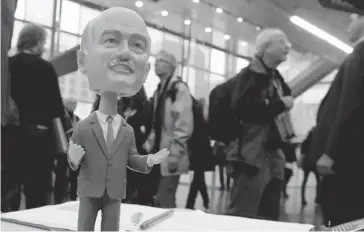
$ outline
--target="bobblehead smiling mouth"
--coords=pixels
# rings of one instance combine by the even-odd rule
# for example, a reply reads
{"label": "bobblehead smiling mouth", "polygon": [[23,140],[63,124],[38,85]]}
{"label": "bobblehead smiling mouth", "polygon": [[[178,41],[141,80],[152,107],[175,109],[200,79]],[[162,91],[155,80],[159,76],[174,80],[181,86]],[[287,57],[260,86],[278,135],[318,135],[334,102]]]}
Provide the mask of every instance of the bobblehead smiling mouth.
{"label": "bobblehead smiling mouth", "polygon": [[117,73],[122,74],[133,74],[135,71],[133,63],[129,60],[130,61],[112,60],[109,65],[110,69]]}

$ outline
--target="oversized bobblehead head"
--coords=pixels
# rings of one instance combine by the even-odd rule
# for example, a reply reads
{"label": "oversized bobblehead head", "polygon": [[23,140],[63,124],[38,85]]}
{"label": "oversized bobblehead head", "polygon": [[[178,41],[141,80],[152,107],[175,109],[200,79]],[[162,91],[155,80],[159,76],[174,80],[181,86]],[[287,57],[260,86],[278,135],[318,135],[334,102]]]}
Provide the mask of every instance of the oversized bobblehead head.
{"label": "oversized bobblehead head", "polygon": [[89,88],[101,94],[104,92],[114,92],[121,96],[125,97],[135,95],[141,88],[147,77],[150,67],[149,61],[150,53],[150,40],[144,20],[135,12],[129,9],[119,7],[115,7],[102,12],[87,24],[82,36],[81,48],[77,55],[79,70],[86,75],[89,81]]}

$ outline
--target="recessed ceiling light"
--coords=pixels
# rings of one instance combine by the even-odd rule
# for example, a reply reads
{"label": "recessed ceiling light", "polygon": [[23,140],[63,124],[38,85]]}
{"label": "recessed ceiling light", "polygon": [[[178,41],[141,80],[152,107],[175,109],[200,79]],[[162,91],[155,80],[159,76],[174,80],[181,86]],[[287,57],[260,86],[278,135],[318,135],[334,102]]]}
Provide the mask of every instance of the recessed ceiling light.
{"label": "recessed ceiling light", "polygon": [[190,25],[191,23],[192,22],[188,19],[187,18],[184,22],[185,25]]}
{"label": "recessed ceiling light", "polygon": [[168,11],[165,11],[165,10],[161,12],[161,14],[163,17],[168,16]]}
{"label": "recessed ceiling light", "polygon": [[210,27],[206,27],[208,28],[205,28],[205,32],[208,33],[212,32],[212,29]]}
{"label": "recessed ceiling light", "polygon": [[222,13],[224,11],[220,8],[216,8],[216,12],[218,13]]}
{"label": "recessed ceiling light", "polygon": [[143,7],[144,3],[141,1],[136,1],[135,4],[135,6],[139,8],[142,7]]}
{"label": "recessed ceiling light", "polygon": [[256,28],[257,31],[260,31],[261,29],[258,25]]}
{"label": "recessed ceiling light", "polygon": [[239,17],[238,19],[237,17],[237,22],[241,23],[242,21],[243,23],[243,18]]}
{"label": "recessed ceiling light", "polygon": [[231,38],[230,35],[226,35],[228,34],[224,35],[224,39],[227,40],[229,40]]}
{"label": "recessed ceiling light", "polygon": [[193,0],[194,3],[199,3],[199,0]]}

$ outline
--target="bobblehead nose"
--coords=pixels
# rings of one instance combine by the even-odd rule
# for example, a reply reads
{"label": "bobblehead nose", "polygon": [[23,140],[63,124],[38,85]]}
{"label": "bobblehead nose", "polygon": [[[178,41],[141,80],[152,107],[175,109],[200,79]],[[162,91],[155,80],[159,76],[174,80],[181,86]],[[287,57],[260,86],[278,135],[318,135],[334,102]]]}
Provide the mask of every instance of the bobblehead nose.
{"label": "bobblehead nose", "polygon": [[130,59],[131,56],[130,51],[128,44],[128,42],[127,41],[123,41],[120,45],[120,46],[116,54],[114,55],[121,60],[126,60]]}

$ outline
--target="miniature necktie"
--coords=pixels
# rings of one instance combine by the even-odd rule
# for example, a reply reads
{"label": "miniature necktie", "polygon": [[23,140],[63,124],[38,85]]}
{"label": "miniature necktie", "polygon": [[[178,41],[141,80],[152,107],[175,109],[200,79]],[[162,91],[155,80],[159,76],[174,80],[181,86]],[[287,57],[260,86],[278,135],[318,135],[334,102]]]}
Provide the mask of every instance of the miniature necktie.
{"label": "miniature necktie", "polygon": [[107,131],[107,135],[106,140],[108,149],[109,151],[114,140],[114,134],[112,122],[113,122],[113,117],[109,115],[107,118],[108,126]]}

